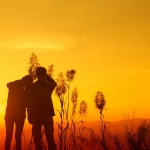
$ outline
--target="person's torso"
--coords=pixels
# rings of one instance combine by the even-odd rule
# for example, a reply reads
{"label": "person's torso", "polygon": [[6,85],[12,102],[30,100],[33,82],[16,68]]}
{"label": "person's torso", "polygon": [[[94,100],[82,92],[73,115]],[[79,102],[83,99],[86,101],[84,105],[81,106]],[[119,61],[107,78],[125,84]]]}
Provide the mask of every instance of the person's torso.
{"label": "person's torso", "polygon": [[52,101],[51,96],[52,93],[50,85],[47,81],[43,80],[42,81],[38,81],[33,84],[33,94],[32,99],[33,105],[32,103],[33,107],[35,116],[39,117],[42,116],[40,117],[47,116],[53,116],[54,114],[54,110]]}
{"label": "person's torso", "polygon": [[6,112],[5,117],[8,116],[20,116],[25,117],[25,91],[21,85],[18,79],[17,81],[11,82],[10,85],[8,93],[8,97],[7,101]]}

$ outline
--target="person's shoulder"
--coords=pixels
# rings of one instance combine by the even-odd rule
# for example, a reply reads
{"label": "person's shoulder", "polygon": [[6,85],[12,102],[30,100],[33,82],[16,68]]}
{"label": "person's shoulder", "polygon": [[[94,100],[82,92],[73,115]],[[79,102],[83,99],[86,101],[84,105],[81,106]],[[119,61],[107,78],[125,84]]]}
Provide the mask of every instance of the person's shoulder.
{"label": "person's shoulder", "polygon": [[37,81],[33,83],[33,86],[34,88],[44,86],[48,83],[44,80],[37,80]]}
{"label": "person's shoulder", "polygon": [[45,88],[49,88],[50,87],[50,83],[46,80],[42,80],[41,82],[41,86]]}
{"label": "person's shoulder", "polygon": [[50,85],[48,81],[46,80],[43,81],[43,86],[45,87],[49,87]]}

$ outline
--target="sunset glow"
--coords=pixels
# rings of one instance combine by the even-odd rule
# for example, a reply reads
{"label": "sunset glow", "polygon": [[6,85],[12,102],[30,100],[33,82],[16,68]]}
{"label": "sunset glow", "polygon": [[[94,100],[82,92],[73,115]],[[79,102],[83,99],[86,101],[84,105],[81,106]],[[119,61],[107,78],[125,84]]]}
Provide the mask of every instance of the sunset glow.
{"label": "sunset glow", "polygon": [[[28,74],[29,58],[33,52],[36,54],[41,65],[47,68],[53,63],[54,67],[53,78],[56,79],[59,72],[63,72],[64,76],[67,70],[74,69],[77,71],[76,75],[71,85],[71,92],[77,86],[79,96],[78,97],[77,112],[74,120],[81,120],[78,113],[79,109],[79,105],[82,100],[86,101],[88,105],[87,114],[84,119],[88,122],[99,120],[99,114],[94,103],[94,98],[97,91],[102,91],[106,100],[106,105],[104,111],[105,120],[110,121],[115,121],[124,119],[124,115],[127,114],[133,115],[134,110],[137,118],[149,118],[150,110],[150,98],[149,94],[150,88],[150,17],[150,1],[146,0],[140,1],[128,0],[124,1],[116,0],[110,0],[106,1],[102,0],[82,0],[78,1],[56,0],[8,0],[7,1],[1,0],[0,5],[0,58],[1,73],[0,78],[0,86],[1,90],[0,99],[0,123],[4,124],[4,117],[8,90],[5,84],[14,80],[21,79],[24,75]],[[53,93],[53,100],[55,109],[60,109],[59,99]],[[59,120],[57,112],[56,113],[55,121]]]}

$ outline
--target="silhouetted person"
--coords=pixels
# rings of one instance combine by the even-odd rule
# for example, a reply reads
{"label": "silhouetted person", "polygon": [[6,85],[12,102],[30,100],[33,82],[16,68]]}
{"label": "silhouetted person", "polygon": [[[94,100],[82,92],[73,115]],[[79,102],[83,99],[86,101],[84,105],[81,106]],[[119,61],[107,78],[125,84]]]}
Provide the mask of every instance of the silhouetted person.
{"label": "silhouetted person", "polygon": [[29,95],[29,101],[27,109],[28,109],[28,119],[29,123],[33,124],[32,127],[32,136],[33,134],[36,150],[43,150],[41,140],[42,138],[41,131],[43,125],[44,127],[46,138],[48,145],[48,150],[56,150],[56,146],[53,135],[54,131],[53,116],[55,116],[51,95],[53,91],[56,86],[56,82],[49,76],[46,73],[46,69],[43,67],[38,67],[36,70],[36,75],[38,79],[33,85],[31,89],[31,91]]}
{"label": "silhouetted person", "polygon": [[29,86],[33,84],[33,81],[31,76],[27,75],[22,78],[22,79],[7,83],[7,86],[9,90],[8,92],[8,96],[6,109],[5,118],[6,133],[5,146],[5,150],[10,150],[11,145],[11,141],[13,132],[14,125],[15,123],[15,134],[16,150],[21,150],[21,136],[23,129],[25,119],[26,115],[26,107],[25,98],[26,92]]}

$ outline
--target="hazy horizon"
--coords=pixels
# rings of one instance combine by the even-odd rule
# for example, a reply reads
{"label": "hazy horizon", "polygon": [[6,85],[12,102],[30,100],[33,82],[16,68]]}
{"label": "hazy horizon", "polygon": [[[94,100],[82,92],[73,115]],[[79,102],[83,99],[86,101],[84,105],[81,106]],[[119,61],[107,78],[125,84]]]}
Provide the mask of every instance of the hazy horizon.
{"label": "hazy horizon", "polygon": [[[74,87],[77,87],[79,93],[76,119],[80,118],[79,117],[78,113],[80,101],[85,100],[88,104],[88,113],[85,119],[94,121],[100,117],[94,103],[94,97],[97,91],[101,91],[105,94],[106,104],[104,114],[106,120],[111,121],[120,120],[124,118],[124,114],[128,115],[128,114],[132,115],[135,110],[137,118],[149,118],[150,108],[149,110],[150,102],[149,92],[150,90],[150,63],[149,59],[150,55],[150,44],[149,40],[150,36],[150,13],[149,9],[150,5],[150,1],[139,1],[129,0],[125,1],[115,0],[116,1],[110,0],[106,1],[102,0],[63,1],[45,0],[32,0],[28,1],[22,0],[9,0],[6,2],[3,0],[0,3],[0,17],[1,21],[0,28],[1,35],[0,40],[0,57],[1,71],[0,86],[1,90],[0,99],[0,122],[4,123],[4,116],[7,99],[7,95],[8,91],[6,85],[8,82],[22,78],[27,73],[29,58],[33,52],[37,55],[40,64],[47,68],[49,65],[54,64],[54,79],[56,79],[59,72],[65,73],[67,70],[74,69],[77,71],[75,78],[71,85],[71,92]],[[53,94],[53,100],[55,109],[59,109],[60,107],[58,98]],[[56,113],[57,120],[59,115]]]}
{"label": "hazy horizon", "polygon": [[[128,118],[125,122],[125,120],[122,120],[114,122],[108,122],[106,125],[106,129],[107,127],[109,132],[110,131],[112,137],[113,134],[113,136],[117,135],[118,139],[119,137],[120,142],[124,142],[125,136],[125,128],[124,123],[128,123],[126,122],[127,120],[129,121],[130,120],[130,123],[128,121],[129,129],[133,124],[134,126],[134,133],[136,128],[139,125],[144,121],[146,121],[149,125],[150,123],[150,119],[136,118]],[[28,146],[29,146],[30,141],[32,136],[31,127],[32,127],[31,124],[29,126],[28,122],[26,122],[24,128],[22,137],[24,140],[24,134],[25,136],[25,141],[23,140],[22,139],[23,143],[26,142],[25,145]],[[89,129],[92,129],[97,135],[101,135],[100,134],[99,128],[100,120],[96,120],[98,121],[88,122],[84,121],[84,125],[86,128],[86,132],[89,133]],[[5,128],[4,124],[0,123],[0,133],[1,131],[0,140],[0,149],[2,149],[4,148],[5,132],[4,128]],[[58,133],[58,126],[55,121],[54,126],[54,137],[57,144],[59,144]],[[14,143],[14,135],[13,133],[12,142],[12,146],[16,145]],[[76,131],[77,129],[77,132],[80,125],[79,123],[76,127]],[[132,122],[134,123],[132,124],[130,124]]]}

